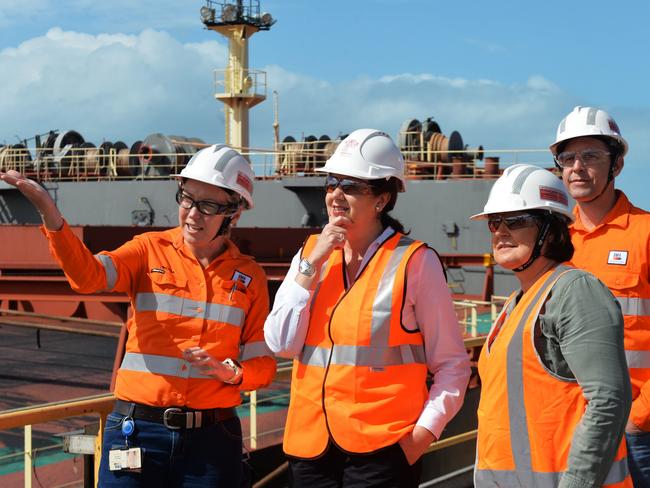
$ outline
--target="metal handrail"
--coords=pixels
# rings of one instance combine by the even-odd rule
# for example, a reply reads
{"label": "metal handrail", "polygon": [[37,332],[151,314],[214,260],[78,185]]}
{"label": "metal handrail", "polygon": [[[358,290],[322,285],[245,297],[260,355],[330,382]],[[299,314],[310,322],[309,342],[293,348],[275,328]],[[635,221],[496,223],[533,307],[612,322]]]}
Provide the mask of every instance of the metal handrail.
{"label": "metal handrail", "polygon": [[[99,428],[95,446],[94,468],[96,481],[101,457],[101,443],[103,432],[103,427],[106,417],[112,410],[116,397],[111,393],[105,393],[81,398],[9,410],[0,413],[0,431],[20,427],[24,428],[25,445],[24,458],[25,487],[31,487],[31,474],[33,470],[33,464],[34,454],[47,448],[33,448],[31,439],[32,425],[86,415],[100,415]],[[261,432],[257,431],[257,409],[260,404],[290,397],[289,393],[273,395],[258,399],[258,391],[253,391],[248,394],[248,400],[241,403],[242,408],[248,407],[250,411],[250,435],[244,438],[249,440],[252,449],[256,449],[258,439],[265,436],[281,432],[283,427]],[[474,439],[476,435],[476,429],[434,443],[428,448],[427,453],[435,451]],[[466,348],[479,347],[484,341],[484,337],[466,337],[464,343]],[[292,363],[281,363],[277,369],[278,375],[292,371]],[[16,457],[21,453],[16,453],[9,456]]]}
{"label": "metal handrail", "polygon": [[[154,158],[162,163],[141,160],[142,155],[118,151],[113,148],[106,151],[100,148],[75,148],[69,155],[61,156],[40,152],[35,148],[17,148],[5,147],[0,149],[0,170],[5,171],[13,169],[43,181],[98,181],[170,179],[169,175],[177,172],[188,158],[187,153],[156,153]],[[318,176],[313,170],[323,165],[339,141],[327,141],[328,148],[323,147],[324,141],[309,141],[305,142],[283,142],[275,149],[251,148],[238,148],[250,161],[257,177]],[[553,168],[547,149],[485,149],[484,154],[500,155],[502,167],[519,162],[525,156],[540,154],[539,161],[526,161],[544,167]],[[407,168],[453,168],[455,163],[448,161],[437,161],[438,156],[462,154],[464,150],[432,150],[427,152],[434,161],[410,159],[408,150],[404,150]],[[473,179],[482,178],[481,168],[475,159],[466,163],[468,167],[478,169],[467,174],[453,175],[458,179]],[[408,179],[430,179],[439,177],[433,174],[406,174]]]}

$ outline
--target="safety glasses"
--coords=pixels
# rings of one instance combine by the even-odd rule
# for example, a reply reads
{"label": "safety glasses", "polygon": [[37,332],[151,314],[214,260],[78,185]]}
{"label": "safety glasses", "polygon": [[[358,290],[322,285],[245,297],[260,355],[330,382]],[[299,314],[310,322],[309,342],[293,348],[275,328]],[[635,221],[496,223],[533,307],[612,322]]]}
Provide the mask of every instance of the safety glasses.
{"label": "safety glasses", "polygon": [[600,163],[609,161],[607,158],[611,153],[602,149],[588,148],[580,151],[564,151],[555,156],[554,158],[558,165],[563,168],[569,168],[574,166],[577,156],[584,167],[594,166]]}
{"label": "safety glasses", "polygon": [[208,215],[219,215],[232,216],[239,210],[239,203],[219,204],[215,202],[205,200],[199,201],[194,200],[190,196],[183,192],[182,188],[179,188],[176,194],[176,200],[179,206],[189,210],[195,206],[201,214]]}
{"label": "safety glasses", "polygon": [[533,215],[527,214],[520,214],[522,215],[506,216],[498,215],[489,217],[487,222],[490,232],[495,233],[503,222],[508,230],[517,230],[532,226],[537,222],[537,218]]}
{"label": "safety glasses", "polygon": [[325,183],[325,189],[327,193],[333,192],[336,188],[340,187],[343,192],[347,195],[364,195],[370,193],[372,185],[366,182],[344,178],[340,178],[332,175],[327,175]]}

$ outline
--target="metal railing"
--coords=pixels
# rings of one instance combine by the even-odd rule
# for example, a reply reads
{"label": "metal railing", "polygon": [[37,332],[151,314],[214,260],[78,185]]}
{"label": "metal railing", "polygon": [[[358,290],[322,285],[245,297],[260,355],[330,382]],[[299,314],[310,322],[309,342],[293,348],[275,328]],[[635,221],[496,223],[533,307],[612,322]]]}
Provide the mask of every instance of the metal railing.
{"label": "metal railing", "polygon": [[[69,149],[63,156],[32,148],[15,148],[6,146],[0,148],[0,171],[16,170],[40,181],[99,181],[169,179],[171,175],[180,172],[192,155],[186,152],[154,152],[130,153],[128,149],[81,147]],[[260,178],[299,177],[322,176],[314,170],[323,166],[328,158],[333,153],[340,141],[332,140],[309,141],[280,143],[276,149],[237,148],[248,158],[256,175]],[[453,154],[467,154],[463,151],[426,150],[421,159],[412,159],[411,153],[406,152],[406,178],[411,179],[461,179],[468,180],[498,177],[498,172],[490,174],[486,170],[486,163],[480,163],[475,159],[454,161]],[[501,168],[520,162],[525,162],[548,168],[553,167],[548,150],[504,150],[484,150],[485,154],[499,154]],[[193,148],[197,150],[206,145],[194,143]]]}
{"label": "metal railing", "polygon": [[234,96],[239,97],[266,98],[267,90],[267,80],[265,71],[249,69],[236,69],[228,68],[222,69],[214,70],[214,75],[215,97],[220,98]]}
{"label": "metal railing", "polygon": [[[23,427],[24,451],[1,456],[0,462],[22,457],[24,461],[24,488],[32,488],[32,474],[35,466],[34,461],[36,454],[63,447],[63,443],[34,449],[32,441],[32,425],[83,416],[99,415],[99,429],[95,443],[94,468],[94,479],[97,480],[101,451],[103,428],[106,418],[112,409],[115,399],[112,393],[97,395],[0,412],[0,430],[5,430]],[[284,426],[261,432],[258,428],[259,407],[265,403],[275,403],[286,398],[288,403],[289,392],[284,392],[264,397],[260,397],[257,391],[252,391],[238,409],[249,409],[249,432],[244,438],[249,444],[251,450],[257,449],[262,437],[283,432]],[[475,439],[477,430],[467,432],[443,439],[431,445],[427,452],[438,451],[454,445]],[[277,373],[281,377],[292,371],[290,362],[278,365]],[[484,338],[467,338],[464,343],[468,348],[480,346]]]}

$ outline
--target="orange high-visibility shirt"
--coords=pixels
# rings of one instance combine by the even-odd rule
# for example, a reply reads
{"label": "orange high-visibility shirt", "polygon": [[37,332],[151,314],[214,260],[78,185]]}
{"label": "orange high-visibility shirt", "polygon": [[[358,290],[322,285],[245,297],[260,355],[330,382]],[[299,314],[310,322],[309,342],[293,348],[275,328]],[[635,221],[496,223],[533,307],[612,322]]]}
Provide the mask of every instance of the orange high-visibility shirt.
{"label": "orange high-visibility shirt", "polygon": [[[241,254],[233,243],[227,239],[225,251],[204,269],[184,244],[180,228],[142,234],[113,251],[93,255],[66,225],[59,231],[45,231],[52,253],[63,269],[73,289],[81,293],[88,293],[102,290],[128,293],[134,313],[127,323],[128,337],[125,356],[117,375],[115,394],[119,399],[155,406],[183,406],[195,409],[236,406],[241,403],[239,390],[252,390],[269,384],[274,376],[276,363],[264,341],[262,325],[270,307],[265,274],[252,258]],[[183,351],[192,346],[200,346],[218,360],[239,359],[243,367],[242,384],[230,385],[202,374],[183,359]]]}
{"label": "orange high-visibility shirt", "polygon": [[626,355],[633,391],[633,401],[630,418],[633,423],[645,431],[650,431],[650,213],[633,206],[623,192],[617,190],[617,200],[615,205],[598,226],[591,230],[587,230],[581,221],[578,206],[574,210],[576,219],[570,228],[575,251],[571,262],[573,266],[590,271],[608,286],[621,305],[625,325],[624,334]]}

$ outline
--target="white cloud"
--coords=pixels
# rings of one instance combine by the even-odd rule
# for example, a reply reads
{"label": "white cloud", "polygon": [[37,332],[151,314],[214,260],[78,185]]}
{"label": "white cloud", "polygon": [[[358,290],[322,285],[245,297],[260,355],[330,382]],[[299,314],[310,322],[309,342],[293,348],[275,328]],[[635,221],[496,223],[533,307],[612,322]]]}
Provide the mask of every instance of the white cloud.
{"label": "white cloud", "polygon": [[225,47],[216,41],[183,45],[164,32],[146,30],[137,35],[111,34],[90,35],[53,28],[45,35],[25,42],[16,47],[0,51],[0,71],[8,73],[0,97],[0,111],[3,115],[0,125],[0,140],[13,139],[14,134],[26,137],[52,129],[75,129],[91,141],[114,138],[129,139],[142,138],[152,132],[185,132],[204,137],[215,134],[214,126],[223,125],[219,104],[210,97],[214,89],[212,69],[223,68],[227,56]]}
{"label": "white cloud", "polygon": [[[88,34],[53,28],[46,33],[0,52],[0,72],[6,73],[0,93],[0,142],[15,142],[15,136],[28,137],[54,129],[75,129],[91,142],[122,139],[129,144],[154,132],[204,138],[211,142],[223,141],[223,106],[214,100],[213,69],[224,67],[227,57],[226,47],[216,40],[197,43],[181,43],[165,32],[147,29],[138,34]],[[406,119],[434,117],[446,135],[458,129],[469,146],[483,145],[487,149],[544,148],[552,141],[558,121],[577,104],[589,104],[566,93],[552,81],[537,73],[518,83],[505,84],[496,80],[449,78],[430,73],[387,74],[378,78],[362,77],[334,83],[290,71],[278,65],[267,66],[269,100],[274,89],[279,93],[281,136],[326,135],[333,137],[360,127],[376,127],[396,136],[400,126]],[[650,115],[645,109],[610,108],[629,141],[631,149],[621,181],[626,184],[646,180],[645,156],[650,150],[647,134]],[[256,147],[272,147],[273,104],[268,100],[251,111],[251,144]],[[546,153],[542,162],[550,164],[550,156]]]}

